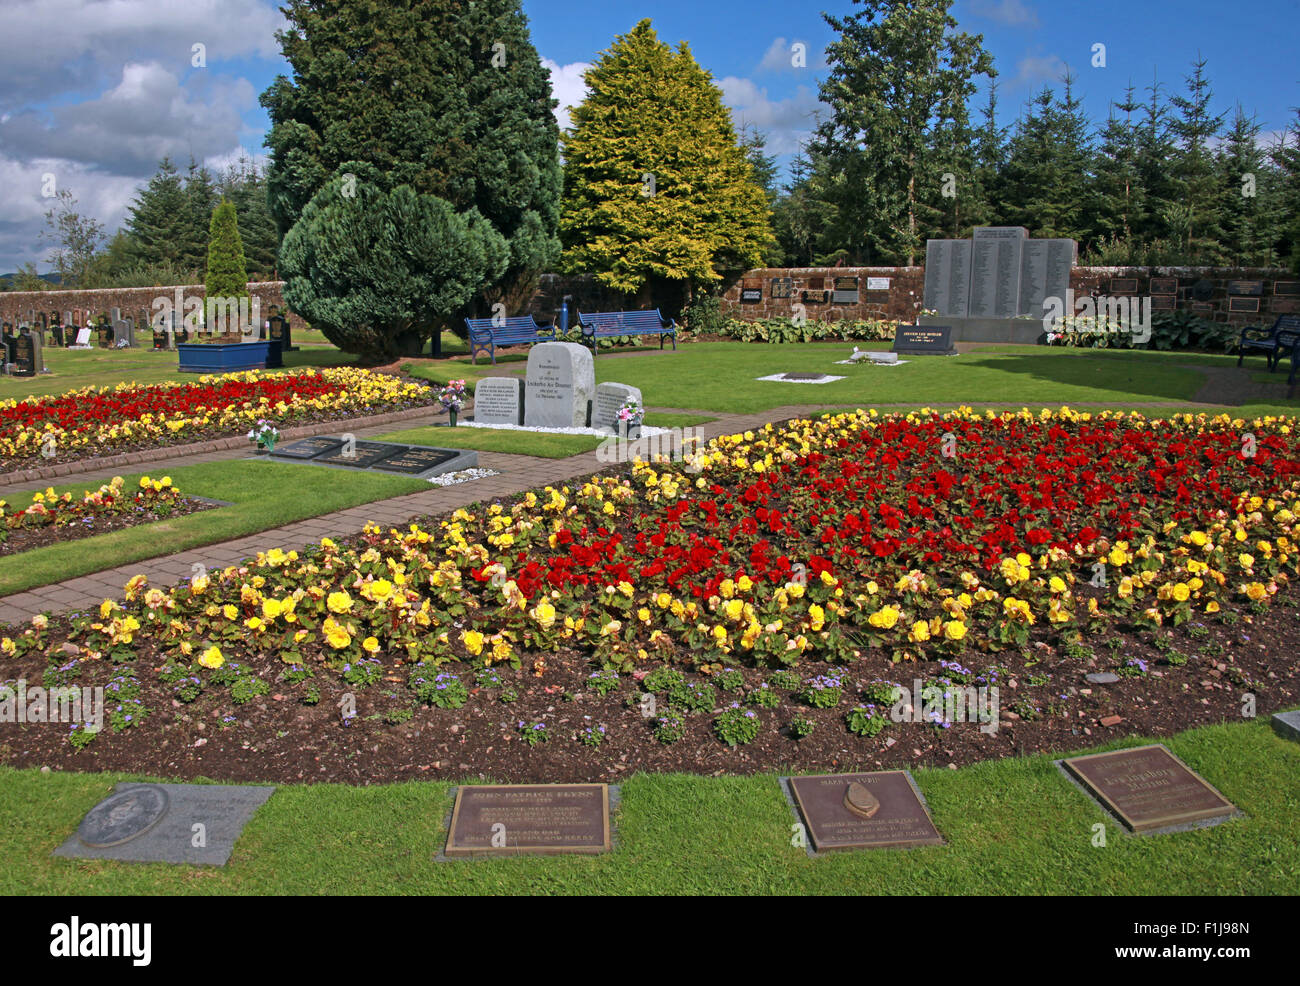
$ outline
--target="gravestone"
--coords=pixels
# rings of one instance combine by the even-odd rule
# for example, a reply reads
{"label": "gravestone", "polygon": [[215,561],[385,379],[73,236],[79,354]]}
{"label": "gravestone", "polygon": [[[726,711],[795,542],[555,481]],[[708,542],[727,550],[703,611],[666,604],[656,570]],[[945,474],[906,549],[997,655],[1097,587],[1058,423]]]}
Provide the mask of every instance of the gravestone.
{"label": "gravestone", "polygon": [[42,354],[42,340],[39,331],[34,329],[30,329],[18,335],[15,342],[13,352],[14,376],[30,377],[34,376],[44,368]]}
{"label": "gravestone", "polygon": [[15,350],[18,338],[13,334],[11,323],[4,323],[0,335],[0,344],[3,348],[3,363],[7,372],[12,372],[11,368],[15,358]]}
{"label": "gravestone", "polygon": [[524,380],[512,377],[487,377],[478,381],[474,388],[474,421],[478,423],[493,424],[521,425],[523,421],[523,402]]}
{"label": "gravestone", "polygon": [[953,355],[956,351],[951,342],[951,326],[909,325],[900,323],[897,327],[892,349],[894,353],[917,355]]}
{"label": "gravestone", "polygon": [[114,338],[114,344],[117,345],[124,343],[128,346],[132,346],[133,341],[127,320],[118,319],[113,323],[112,327]]}
{"label": "gravestone", "polygon": [[806,776],[782,778],[806,830],[810,849],[815,852],[875,848],[904,848],[943,844],[943,839],[935,827],[909,773],[901,770],[868,773]]}
{"label": "gravestone", "polygon": [[968,308],[972,243],[968,240],[928,240],[925,267],[924,308],[942,315],[962,317],[967,314]]}
{"label": "gravestone", "polygon": [[1146,834],[1167,832],[1218,823],[1240,814],[1237,808],[1162,745],[1147,746],[1071,758],[1060,761],[1061,768],[1132,832]]}
{"label": "gravestone", "polygon": [[55,856],[140,862],[167,862],[223,866],[229,861],[235,842],[249,820],[274,791],[272,786],[149,784],[123,783],[86,815],[76,832],[54,851]]}
{"label": "gravestone", "polygon": [[55,346],[61,348],[66,345],[65,326],[63,322],[57,320],[50,326],[52,341]]}
{"label": "gravestone", "polygon": [[280,446],[270,453],[272,457],[307,460],[326,454],[334,452],[344,446],[344,440],[323,436],[304,439],[293,443],[287,446]]}
{"label": "gravestone", "polygon": [[424,473],[456,458],[459,453],[455,450],[432,448],[409,448],[404,452],[383,459],[375,463],[374,468],[384,471],[397,472],[413,475]]}
{"label": "gravestone", "polygon": [[1300,741],[1300,710],[1276,713],[1272,717],[1272,724],[1276,732],[1284,738]]}
{"label": "gravestone", "polygon": [[532,346],[527,359],[524,423],[528,427],[581,428],[587,425],[590,403],[595,391],[594,364],[591,350],[577,343],[545,342]]}
{"label": "gravestone", "polygon": [[101,348],[112,348],[114,341],[114,335],[112,326],[104,322],[100,322],[96,328],[98,343]]}
{"label": "gravestone", "polygon": [[973,239],[968,309],[967,314],[974,318],[1012,318],[1019,314],[1022,254],[1027,234],[1023,227],[976,227]]}
{"label": "gravestone", "polygon": [[333,453],[316,457],[313,461],[321,463],[359,468],[368,468],[385,459],[408,451],[409,446],[370,441],[356,441],[351,449],[345,446]]}
{"label": "gravestone", "polygon": [[628,398],[635,398],[638,404],[642,404],[642,394],[638,387],[611,382],[599,384],[596,388],[592,406],[591,428],[617,431],[619,410]]}
{"label": "gravestone", "polygon": [[92,348],[90,343],[91,335],[91,331],[89,327],[82,327],[77,330],[75,345],[78,348]]}
{"label": "gravestone", "polygon": [[1017,314],[1038,316],[1044,313],[1044,301],[1048,298],[1056,298],[1064,305],[1069,287],[1070,272],[1077,258],[1077,243],[1071,239],[1025,240],[1022,250],[1020,289]]}
{"label": "gravestone", "polygon": [[444,854],[452,858],[467,856],[570,853],[593,854],[611,851],[609,789],[606,784],[521,784],[517,785],[461,785],[457,791]]}

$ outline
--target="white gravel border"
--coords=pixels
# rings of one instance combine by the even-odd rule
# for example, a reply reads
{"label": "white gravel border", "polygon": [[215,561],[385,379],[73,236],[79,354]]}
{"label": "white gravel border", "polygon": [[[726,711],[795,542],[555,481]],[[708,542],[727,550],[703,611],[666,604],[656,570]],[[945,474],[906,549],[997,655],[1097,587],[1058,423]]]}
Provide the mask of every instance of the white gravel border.
{"label": "white gravel border", "polygon": [[428,478],[428,482],[432,485],[443,487],[454,485],[492,476],[499,475],[499,471],[479,468],[471,468],[450,473],[439,474]]}
{"label": "white gravel border", "polygon": [[[826,384],[841,380],[846,379],[844,376],[837,376],[829,375],[822,379],[816,380],[786,380],[783,373],[756,378],[757,381],[768,381],[799,384]],[[801,371],[784,371],[787,372],[803,372]]]}
{"label": "white gravel border", "polygon": [[[560,434],[582,435],[602,438],[615,436],[616,432],[612,430],[583,427],[532,427],[506,424],[486,423],[479,423],[472,421],[461,421],[457,427],[467,427],[487,429]],[[640,434],[644,437],[667,433],[670,429],[656,428],[642,425]]]}

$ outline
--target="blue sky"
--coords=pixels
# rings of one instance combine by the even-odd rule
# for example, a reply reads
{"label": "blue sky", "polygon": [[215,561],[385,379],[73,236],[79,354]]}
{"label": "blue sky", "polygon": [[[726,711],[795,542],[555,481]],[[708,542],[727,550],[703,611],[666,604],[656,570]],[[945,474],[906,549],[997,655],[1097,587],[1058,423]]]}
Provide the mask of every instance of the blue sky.
{"label": "blue sky", "polygon": [[[49,174],[113,232],[122,220],[128,204],[163,153],[185,162],[191,155],[218,168],[245,153],[259,156],[268,122],[256,97],[285,66],[271,35],[283,21],[275,3],[263,0],[5,0],[6,52],[0,59],[0,273],[48,252],[37,239],[49,201],[40,194]],[[1085,108],[1099,122],[1130,80],[1141,91],[1156,77],[1168,90],[1179,91],[1197,53],[1206,57],[1217,111],[1232,111],[1238,101],[1257,116],[1267,136],[1279,133],[1296,119],[1293,107],[1300,105],[1300,67],[1296,61],[1300,0],[1259,0],[1225,14],[1223,3],[1049,2],[1045,0],[959,0],[952,8],[962,30],[982,34],[998,68],[1002,122],[1011,123],[1027,99],[1045,83],[1056,83],[1067,64],[1074,69]],[[551,71],[557,97],[569,104],[582,98],[581,70],[642,17],[651,17],[661,38],[672,44],[684,39],[721,88],[736,120],[767,132],[770,148],[787,161],[811,126],[824,69],[819,53],[834,36],[820,12],[844,14],[855,8],[850,0],[807,3],[800,0],[664,0],[648,3],[613,0],[524,0],[535,44]],[[796,41],[807,45],[807,68],[793,68],[789,52]],[[205,45],[206,66],[191,66],[193,44]],[[1105,67],[1092,66],[1095,44],[1105,45]]]}

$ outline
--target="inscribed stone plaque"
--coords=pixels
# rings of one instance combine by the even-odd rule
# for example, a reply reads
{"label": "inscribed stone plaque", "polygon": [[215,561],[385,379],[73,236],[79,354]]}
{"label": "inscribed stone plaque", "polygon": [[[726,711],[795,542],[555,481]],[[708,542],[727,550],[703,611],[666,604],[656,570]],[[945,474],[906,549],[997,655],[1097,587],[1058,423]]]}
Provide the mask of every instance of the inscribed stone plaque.
{"label": "inscribed stone plaque", "polygon": [[26,331],[18,335],[13,344],[12,352],[13,372],[14,376],[29,377],[35,376],[39,368],[37,364],[37,343],[38,337],[30,331]]}
{"label": "inscribed stone plaque", "polygon": [[344,444],[343,440],[326,436],[320,436],[301,440],[289,445],[276,448],[270,455],[277,457],[295,459],[311,459],[317,456],[333,452],[341,448]]}
{"label": "inscribed stone plaque", "polygon": [[90,329],[86,327],[82,327],[77,331],[76,338],[76,346],[89,346],[91,334]]}
{"label": "inscribed stone plaque", "polygon": [[1256,313],[1260,311],[1260,298],[1254,297],[1233,296],[1228,299],[1228,311],[1239,313]]}
{"label": "inscribed stone plaque", "polygon": [[787,299],[791,297],[793,293],[793,278],[789,277],[778,277],[771,280],[770,291],[771,298],[776,299]]}
{"label": "inscribed stone plaque", "polygon": [[1020,238],[1004,237],[990,237],[973,241],[968,316],[976,318],[1012,318],[1017,315],[1020,303],[1020,280],[1023,249],[1026,241]]}
{"label": "inscribed stone plaque", "polygon": [[248,821],[275,789],[270,786],[251,786],[119,783],[112,795],[89,812],[76,832],[53,852],[56,856],[143,862],[162,862],[223,865],[230,859],[234,844]]}
{"label": "inscribed stone plaque", "polygon": [[1273,286],[1275,295],[1292,296],[1300,296],[1300,281],[1276,281]]}
{"label": "inscribed stone plaque", "polygon": [[430,470],[457,457],[459,453],[455,450],[431,448],[409,448],[404,452],[385,458],[375,464],[375,468],[380,470],[404,473],[414,475]]}
{"label": "inscribed stone plaque", "polygon": [[1021,240],[1028,239],[1029,234],[1027,228],[1016,226],[984,226],[973,228],[973,240]]}
{"label": "inscribed stone plaque", "polygon": [[1177,306],[1177,298],[1171,295],[1165,296],[1152,295],[1151,300],[1151,304],[1152,310],[1174,310]]}
{"label": "inscribed stone plaque", "polygon": [[972,245],[970,240],[928,240],[925,266],[924,307],[941,315],[961,317],[967,315],[970,281],[970,269]]}
{"label": "inscribed stone plaque", "polygon": [[1114,294],[1128,294],[1137,292],[1139,283],[1137,278],[1111,278],[1109,282],[1109,293]]}
{"label": "inscribed stone plaque", "polygon": [[313,459],[314,462],[335,465],[349,466],[357,468],[368,468],[385,459],[408,451],[408,446],[369,441],[356,441],[351,456],[346,454],[349,450],[346,444],[336,452],[319,456]]}
{"label": "inscribed stone plaque", "polygon": [[900,323],[897,327],[892,349],[894,353],[925,354],[948,354],[954,352],[950,341],[951,327],[927,325],[906,325]]}
{"label": "inscribed stone plaque", "polygon": [[1191,310],[1196,313],[1207,314],[1212,313],[1216,310],[1216,306],[1211,302],[1192,302],[1191,306]]}
{"label": "inscribed stone plaque", "polygon": [[742,282],[740,296],[741,303],[757,303],[762,301],[762,280],[758,278],[744,278]]}
{"label": "inscribed stone plaque", "polygon": [[1232,280],[1228,282],[1227,290],[1230,295],[1239,295],[1258,296],[1263,294],[1263,289],[1264,285],[1262,280]]}
{"label": "inscribed stone plaque", "polygon": [[891,279],[887,277],[868,277],[866,288],[869,291],[888,291],[890,287]]}
{"label": "inscribed stone plaque", "polygon": [[901,848],[943,844],[943,840],[934,825],[909,774],[904,770],[869,773],[790,777],[787,781],[798,811],[804,822],[811,845],[815,852],[868,848]]}
{"label": "inscribed stone plaque", "polygon": [[618,412],[627,398],[635,398],[638,404],[642,404],[642,395],[639,388],[619,383],[601,383],[596,387],[592,407],[591,428],[616,430]]}
{"label": "inscribed stone plaque", "polygon": [[587,425],[589,407],[595,388],[593,356],[589,349],[576,343],[558,342],[545,342],[534,345],[529,352],[526,374],[526,398],[524,420],[526,426],[548,428],[581,428]]}
{"label": "inscribed stone plaque", "polygon": [[1152,277],[1149,282],[1149,293],[1156,296],[1167,295],[1176,295],[1178,290],[1178,278],[1156,277]]}
{"label": "inscribed stone plaque", "polygon": [[523,395],[524,381],[515,377],[488,377],[476,382],[474,390],[474,421],[478,423],[520,425],[523,420]]}
{"label": "inscribed stone plaque", "polygon": [[1062,760],[1062,766],[1131,831],[1142,833],[1161,831],[1213,821],[1220,821],[1238,814],[1237,808],[1162,745],[1148,746]]}
{"label": "inscribed stone plaque", "polygon": [[832,303],[837,304],[856,304],[859,300],[858,277],[835,277],[833,283]]}
{"label": "inscribed stone plaque", "polygon": [[465,785],[458,787],[445,854],[450,856],[580,853],[592,854],[610,851],[609,791],[606,784],[524,784],[520,785]]}

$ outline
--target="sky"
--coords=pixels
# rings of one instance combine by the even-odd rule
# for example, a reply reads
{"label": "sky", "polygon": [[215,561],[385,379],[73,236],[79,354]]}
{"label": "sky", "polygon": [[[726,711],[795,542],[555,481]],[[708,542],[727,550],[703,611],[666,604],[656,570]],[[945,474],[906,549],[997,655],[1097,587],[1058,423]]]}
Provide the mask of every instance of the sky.
{"label": "sky", "polygon": [[[0,60],[0,274],[33,260],[45,274],[50,246],[39,239],[52,192],[67,188],[110,235],[124,222],[130,202],[166,154],[182,167],[192,158],[219,170],[243,155],[260,158],[269,122],[257,99],[278,73],[288,72],[273,33],[284,24],[276,2],[257,0],[3,0],[4,45]],[[957,0],[952,9],[961,30],[982,35],[998,71],[1001,122],[1011,125],[1027,100],[1045,84],[1056,84],[1069,65],[1086,111],[1099,123],[1130,81],[1140,92],[1154,81],[1180,92],[1193,60],[1204,56],[1214,93],[1214,111],[1232,113],[1238,103],[1256,116],[1268,141],[1294,122],[1300,101],[1300,66],[1295,57],[1300,0],[1250,0],[1226,13],[1222,2],[1147,0]],[[819,84],[828,74],[822,52],[834,35],[821,12],[842,16],[858,8],[852,0],[523,0],[535,46],[550,71],[561,123],[583,94],[582,72],[620,35],[648,16],[662,40],[674,45],[683,40],[720,87],[737,125],[759,128],[784,167],[814,124]],[[805,65],[794,65],[795,44],[805,45]]]}

